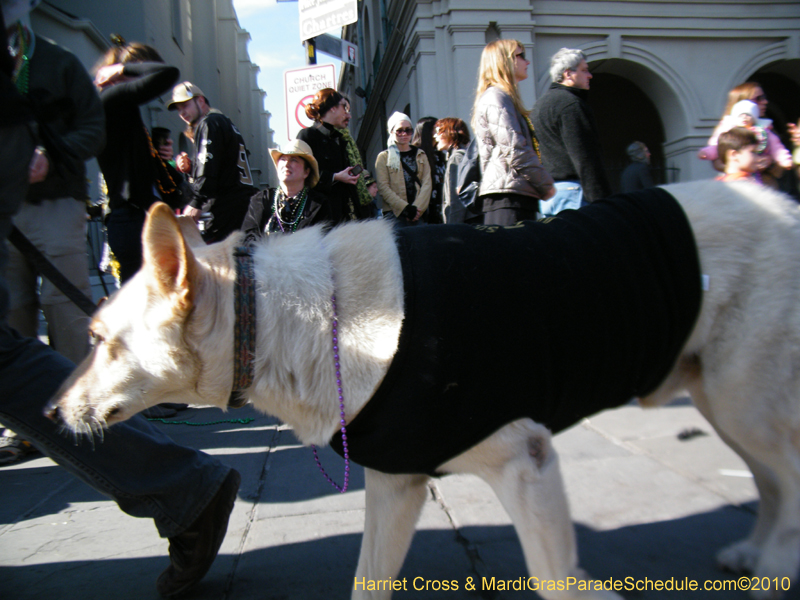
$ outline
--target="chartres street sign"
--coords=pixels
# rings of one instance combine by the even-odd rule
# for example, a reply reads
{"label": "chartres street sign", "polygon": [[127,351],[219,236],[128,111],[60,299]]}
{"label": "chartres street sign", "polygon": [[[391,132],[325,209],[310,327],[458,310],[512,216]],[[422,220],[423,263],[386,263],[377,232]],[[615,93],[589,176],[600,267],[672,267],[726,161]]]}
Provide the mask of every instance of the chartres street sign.
{"label": "chartres street sign", "polygon": [[357,0],[299,0],[299,14],[300,38],[301,42],[333,29],[339,29],[345,25],[357,22],[358,18]]}

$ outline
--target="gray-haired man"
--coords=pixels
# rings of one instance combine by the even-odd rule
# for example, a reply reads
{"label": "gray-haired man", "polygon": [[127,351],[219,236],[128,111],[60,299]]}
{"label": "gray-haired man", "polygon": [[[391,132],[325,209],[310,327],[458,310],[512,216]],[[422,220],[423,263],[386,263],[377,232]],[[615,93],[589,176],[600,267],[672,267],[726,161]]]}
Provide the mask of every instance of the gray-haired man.
{"label": "gray-haired man", "polygon": [[548,90],[535,104],[531,116],[540,147],[542,162],[545,169],[555,180],[556,194],[552,199],[540,202],[540,210],[544,216],[555,214],[567,208],[578,208],[582,205],[610,195],[611,187],[602,162],[600,140],[593,112],[586,100],[592,77],[584,53],[576,49],[561,48],[551,59],[550,73],[553,82]]}

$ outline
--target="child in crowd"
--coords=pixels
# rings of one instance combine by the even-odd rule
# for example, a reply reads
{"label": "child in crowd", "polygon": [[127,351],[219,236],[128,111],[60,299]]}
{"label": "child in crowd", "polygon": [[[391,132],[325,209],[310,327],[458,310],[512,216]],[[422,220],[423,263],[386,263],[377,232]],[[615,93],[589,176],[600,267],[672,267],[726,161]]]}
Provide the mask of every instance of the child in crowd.
{"label": "child in crowd", "polygon": [[758,138],[754,132],[744,127],[736,127],[719,135],[717,150],[726,171],[716,179],[722,181],[735,181],[746,180],[761,183],[760,177],[758,173],[758,158],[757,154]]}
{"label": "child in crowd", "polygon": [[[728,131],[735,127],[740,127],[748,129],[756,136],[757,144],[757,157],[759,161],[759,170],[765,169],[774,162],[784,169],[789,169],[792,165],[792,159],[791,155],[771,128],[771,120],[759,118],[759,109],[757,104],[749,100],[743,100],[738,102],[733,106],[729,115],[725,117],[722,126],[722,131]],[[700,150],[698,154],[699,158],[709,160],[722,159],[722,154],[718,148],[718,139],[716,144],[712,144]]]}

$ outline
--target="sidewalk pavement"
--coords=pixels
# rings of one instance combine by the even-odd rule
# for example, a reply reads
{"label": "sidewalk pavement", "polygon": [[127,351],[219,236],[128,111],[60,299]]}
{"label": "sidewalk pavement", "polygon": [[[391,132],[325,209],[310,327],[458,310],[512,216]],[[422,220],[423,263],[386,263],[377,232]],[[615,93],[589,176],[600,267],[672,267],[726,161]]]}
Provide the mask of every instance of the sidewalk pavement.
{"label": "sidewalk pavement", "polygon": [[[638,585],[668,580],[729,581],[733,578],[714,569],[716,550],[747,535],[755,520],[756,492],[746,467],[686,400],[647,412],[633,405],[602,413],[555,437],[576,528],[582,566],[600,581],[632,579]],[[226,413],[210,408],[190,409],[159,425],[176,440],[219,457],[242,473],[242,484],[220,555],[203,581],[184,597],[191,599],[236,600],[325,600],[349,598],[358,557],[364,516],[364,470],[353,467],[350,492],[338,494],[320,474],[310,449],[300,446],[289,428],[249,407]],[[0,597],[11,600],[43,599],[64,600],[156,600],[155,579],[168,563],[166,541],[159,538],[151,522],[126,516],[114,504],[48,460],[41,455],[0,469]],[[471,476],[451,476],[432,482],[415,539],[399,578],[406,578],[408,591],[396,592],[393,597],[420,600],[454,598],[484,600],[536,598],[535,592],[483,588],[483,578],[516,582],[527,577],[523,556],[510,520],[487,485]],[[729,591],[655,591],[621,591],[629,599],[684,598],[745,599],[746,593]],[[343,461],[328,448],[319,453],[332,478],[341,481]],[[437,588],[442,581],[456,581],[459,591],[414,591],[412,582]],[[681,441],[678,433],[695,429],[702,433]],[[475,592],[464,590],[469,576],[477,584]],[[800,600],[800,592],[793,588],[785,597]]]}

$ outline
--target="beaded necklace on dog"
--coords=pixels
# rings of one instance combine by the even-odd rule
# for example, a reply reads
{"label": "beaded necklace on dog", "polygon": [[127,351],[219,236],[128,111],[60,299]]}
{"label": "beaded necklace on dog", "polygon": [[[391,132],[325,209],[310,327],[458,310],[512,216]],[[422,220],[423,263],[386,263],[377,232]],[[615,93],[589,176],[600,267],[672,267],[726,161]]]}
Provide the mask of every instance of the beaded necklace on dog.
{"label": "beaded necklace on dog", "polygon": [[[233,389],[227,406],[237,408],[245,405],[248,400],[240,393],[253,384],[254,374],[256,308],[254,266],[252,252],[249,247],[236,247],[234,254],[236,269],[236,280],[234,296],[234,374]],[[335,293],[331,295],[332,311],[332,346],[340,413],[340,420],[345,464],[343,485],[339,485],[329,476],[322,465],[317,452],[316,445],[311,445],[316,463],[321,472],[331,485],[341,493],[347,492],[349,484],[350,463],[346,431],[346,423],[338,340],[338,314]]]}
{"label": "beaded necklace on dog", "polygon": [[336,374],[337,387],[340,411],[340,420],[344,460],[345,460],[343,485],[339,486],[327,473],[322,465],[318,455],[316,446],[312,444],[312,449],[316,463],[320,471],[326,479],[335,489],[341,493],[345,493],[348,489],[350,468],[348,445],[346,431],[346,424],[341,372],[340,367],[340,360],[338,350],[338,317],[336,305],[336,297],[334,293],[331,298],[333,311],[332,328],[333,352]]}

